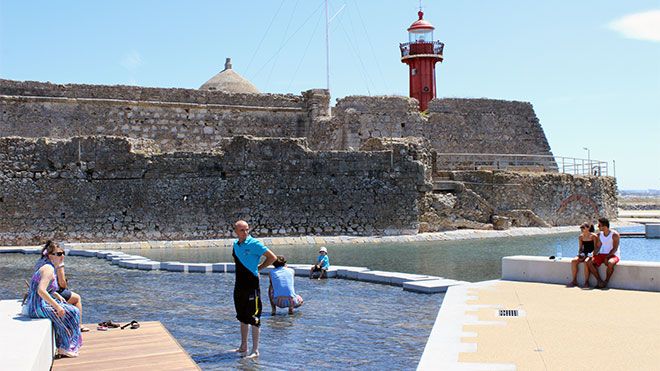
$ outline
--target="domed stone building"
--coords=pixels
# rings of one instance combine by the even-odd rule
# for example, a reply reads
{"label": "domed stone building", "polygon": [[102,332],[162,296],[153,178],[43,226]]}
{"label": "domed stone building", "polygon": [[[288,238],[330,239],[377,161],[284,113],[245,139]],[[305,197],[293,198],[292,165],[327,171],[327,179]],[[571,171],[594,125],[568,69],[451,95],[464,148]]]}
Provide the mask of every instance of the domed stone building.
{"label": "domed stone building", "polygon": [[262,93],[256,88],[256,86],[236,72],[232,68],[231,58],[227,58],[225,64],[225,69],[217,74],[202,85],[199,89],[202,90],[219,91],[229,93],[243,93],[258,94]]}

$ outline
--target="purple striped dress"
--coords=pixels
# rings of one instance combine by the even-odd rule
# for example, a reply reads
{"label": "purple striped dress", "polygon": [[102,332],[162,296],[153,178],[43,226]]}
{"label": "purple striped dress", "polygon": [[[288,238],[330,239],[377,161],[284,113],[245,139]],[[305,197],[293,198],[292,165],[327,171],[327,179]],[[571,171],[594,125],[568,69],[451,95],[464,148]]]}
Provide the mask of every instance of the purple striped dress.
{"label": "purple striped dress", "polygon": [[[66,352],[69,355],[77,355],[82,343],[82,338],[80,328],[80,311],[73,305],[61,302],[56,299],[65,311],[64,317],[59,317],[53,307],[38,294],[38,289],[41,278],[41,274],[38,268],[31,278],[29,293],[26,303],[28,310],[28,315],[33,318],[49,318],[52,322],[55,333],[55,339],[58,350]],[[57,289],[57,278],[54,274],[54,279],[49,282],[47,289],[48,293],[52,296]],[[54,266],[48,261],[44,266],[56,273]]]}

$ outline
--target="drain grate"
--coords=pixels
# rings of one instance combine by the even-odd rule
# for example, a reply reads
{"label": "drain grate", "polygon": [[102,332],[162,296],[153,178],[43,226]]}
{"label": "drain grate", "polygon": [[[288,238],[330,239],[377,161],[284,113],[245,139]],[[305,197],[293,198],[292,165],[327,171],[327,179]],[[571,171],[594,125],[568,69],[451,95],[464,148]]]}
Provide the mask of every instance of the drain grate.
{"label": "drain grate", "polygon": [[519,316],[519,312],[518,310],[504,309],[500,309],[499,312],[499,316],[502,317],[517,317]]}

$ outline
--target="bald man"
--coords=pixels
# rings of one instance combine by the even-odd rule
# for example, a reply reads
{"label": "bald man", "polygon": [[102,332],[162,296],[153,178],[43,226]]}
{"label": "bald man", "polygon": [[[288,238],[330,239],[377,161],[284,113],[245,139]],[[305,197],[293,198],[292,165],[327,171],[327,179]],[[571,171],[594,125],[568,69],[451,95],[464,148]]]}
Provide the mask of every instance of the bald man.
{"label": "bald man", "polygon": [[[245,355],[248,349],[247,345],[249,328],[252,327],[252,349],[247,358],[259,357],[260,318],[262,310],[262,305],[260,292],[259,271],[270,265],[277,259],[275,254],[268,249],[263,243],[249,235],[250,228],[247,222],[240,220],[235,223],[234,228],[238,239],[234,242],[232,255],[235,263],[235,271],[236,277],[234,289],[234,301],[236,312],[236,317],[240,322],[241,344],[237,351],[240,355]],[[265,256],[265,260],[260,264],[261,256]]]}

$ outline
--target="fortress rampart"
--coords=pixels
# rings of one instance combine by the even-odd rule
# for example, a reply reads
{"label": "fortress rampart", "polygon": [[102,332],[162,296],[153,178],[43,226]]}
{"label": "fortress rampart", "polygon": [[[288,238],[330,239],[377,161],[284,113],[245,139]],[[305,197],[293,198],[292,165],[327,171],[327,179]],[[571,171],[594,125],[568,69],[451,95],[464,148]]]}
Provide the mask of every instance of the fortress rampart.
{"label": "fortress rampart", "polygon": [[431,101],[427,113],[418,112],[416,100],[404,97],[347,97],[339,100],[329,116],[329,96],[326,90],[309,90],[300,95],[236,94],[186,89],[169,89],[115,86],[68,85],[0,80],[0,243],[33,243],[38,237],[88,241],[211,238],[230,235],[232,222],[241,217],[249,220],[258,235],[340,235],[403,234],[466,228],[496,228],[576,224],[602,216],[616,218],[616,181],[610,177],[582,177],[557,173],[555,163],[538,165],[547,171],[538,173],[494,171],[449,171],[439,153],[514,153],[551,155],[550,147],[530,103],[480,99],[444,99]]}
{"label": "fortress rampart", "polygon": [[33,242],[35,238],[65,238],[85,241],[100,240],[173,239],[230,237],[234,221],[241,218],[248,220],[258,235],[324,234],[389,234],[416,233],[419,219],[419,203],[429,182],[424,173],[425,166],[412,156],[420,156],[409,146],[393,143],[388,150],[364,152],[311,152],[302,139],[233,137],[214,153],[159,153],[159,148],[149,141],[120,138],[85,137],[66,140],[14,138],[0,138],[0,243]]}

